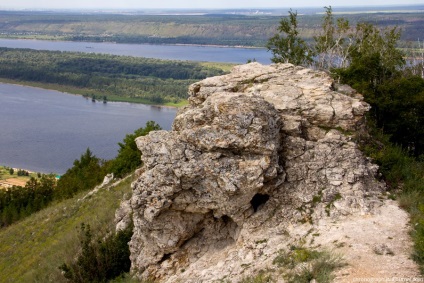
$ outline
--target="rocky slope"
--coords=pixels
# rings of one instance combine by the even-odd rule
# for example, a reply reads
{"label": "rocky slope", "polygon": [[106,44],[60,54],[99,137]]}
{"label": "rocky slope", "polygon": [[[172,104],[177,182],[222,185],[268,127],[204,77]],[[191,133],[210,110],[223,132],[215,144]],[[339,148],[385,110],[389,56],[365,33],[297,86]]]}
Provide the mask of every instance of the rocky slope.
{"label": "rocky slope", "polygon": [[[360,131],[369,107],[352,89],[341,85],[336,91],[332,80],[326,73],[285,64],[266,66],[253,63],[234,68],[231,74],[206,79],[190,86],[190,105],[179,111],[171,132],[158,131],[137,139],[137,144],[142,153],[143,164],[138,180],[133,183],[133,196],[117,213],[118,226],[123,228],[131,216],[134,222],[134,234],[130,244],[133,273],[140,278],[153,278],[163,282],[212,282],[218,280],[238,281],[265,269],[276,280],[282,281],[284,271],[277,268],[272,261],[291,246],[310,246],[314,248],[333,249],[337,237],[353,238],[352,229],[338,235],[333,230],[363,218],[370,223],[361,230],[366,234],[382,211],[389,205],[383,196],[385,186],[376,179],[378,168],[363,155],[355,142],[353,133]],[[405,256],[407,275],[414,275],[416,271],[412,262]],[[352,276],[355,272],[346,268],[337,275],[341,278]],[[399,227],[406,238],[406,217]],[[340,245],[344,252],[350,252],[346,245]],[[401,254],[408,254],[402,245]]]}

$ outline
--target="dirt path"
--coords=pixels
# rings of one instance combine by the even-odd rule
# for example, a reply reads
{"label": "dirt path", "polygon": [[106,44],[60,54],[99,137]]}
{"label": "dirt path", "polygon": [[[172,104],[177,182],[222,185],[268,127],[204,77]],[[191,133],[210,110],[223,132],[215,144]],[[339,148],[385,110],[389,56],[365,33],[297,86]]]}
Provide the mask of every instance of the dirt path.
{"label": "dirt path", "polygon": [[334,282],[424,282],[424,278],[420,274],[417,266],[411,257],[413,243],[408,233],[410,230],[408,213],[400,209],[396,201],[386,200],[376,215],[352,216],[339,222],[321,222],[316,229],[319,236],[314,237],[315,244],[321,245],[339,254],[343,255],[345,261],[348,265],[337,272],[337,276]]}

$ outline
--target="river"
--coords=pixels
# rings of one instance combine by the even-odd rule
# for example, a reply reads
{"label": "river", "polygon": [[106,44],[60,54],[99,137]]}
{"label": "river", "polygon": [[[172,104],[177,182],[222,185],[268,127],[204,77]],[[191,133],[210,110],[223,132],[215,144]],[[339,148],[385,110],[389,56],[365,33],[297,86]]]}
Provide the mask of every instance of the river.
{"label": "river", "polygon": [[162,45],[130,44],[101,43],[85,42],[53,41],[13,39],[0,39],[0,47],[17,48],[26,48],[38,50],[63,51],[67,51],[91,53],[96,53],[142,57],[162,59],[179,60],[204,61],[211,62],[227,62],[231,63],[242,64],[254,59],[259,62],[265,64],[271,63],[270,59],[272,54],[263,48],[241,48],[227,47],[205,46],[179,45]]}
{"label": "river", "polygon": [[45,173],[55,172],[61,174],[71,167],[74,160],[79,158],[88,146],[97,157],[108,159],[115,157],[119,147],[117,143],[122,141],[125,135],[145,125],[147,121],[152,120],[158,123],[164,129],[170,129],[177,110],[172,108],[150,106],[138,104],[110,102],[106,104],[92,101],[79,96],[48,90],[0,83],[0,164]]}
{"label": "river", "polygon": [[[176,109],[125,103],[94,103],[82,97],[53,91],[7,84],[0,84],[0,165],[21,168],[44,173],[64,173],[81,154],[89,147],[96,156],[106,159],[110,159],[116,156],[119,147],[117,143],[122,141],[125,135],[145,125],[147,121],[152,120],[160,124],[162,128],[169,129],[176,114]],[[270,54],[264,49],[200,46],[122,44],[81,42],[0,39],[0,47],[19,48],[27,48],[39,50],[46,50],[88,52],[165,59],[240,63],[244,63],[249,59],[255,59],[259,62],[266,64],[270,63]]]}

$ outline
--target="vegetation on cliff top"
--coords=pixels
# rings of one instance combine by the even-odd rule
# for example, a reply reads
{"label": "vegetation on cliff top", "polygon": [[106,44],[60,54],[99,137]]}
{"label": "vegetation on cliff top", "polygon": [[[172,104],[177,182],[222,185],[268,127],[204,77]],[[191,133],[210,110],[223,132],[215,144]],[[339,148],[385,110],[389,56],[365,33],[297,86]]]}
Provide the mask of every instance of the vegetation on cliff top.
{"label": "vegetation on cliff top", "polygon": [[322,20],[322,31],[314,37],[314,43],[308,44],[299,36],[297,24],[297,13],[290,11],[289,19],[282,18],[279,31],[268,43],[268,48],[273,54],[273,61],[297,64],[329,71],[339,82],[351,85],[355,89],[364,96],[365,101],[371,105],[370,116],[378,128],[383,129],[383,133],[390,136],[391,142],[399,145],[415,157],[424,154],[424,130],[422,126],[424,122],[424,79],[418,76],[424,67],[423,63],[413,66],[406,66],[405,54],[397,48],[401,33],[398,27],[387,28],[382,30],[369,23],[358,23],[355,27],[351,27],[348,21],[343,18],[334,19],[331,7],[325,7],[326,12]]}

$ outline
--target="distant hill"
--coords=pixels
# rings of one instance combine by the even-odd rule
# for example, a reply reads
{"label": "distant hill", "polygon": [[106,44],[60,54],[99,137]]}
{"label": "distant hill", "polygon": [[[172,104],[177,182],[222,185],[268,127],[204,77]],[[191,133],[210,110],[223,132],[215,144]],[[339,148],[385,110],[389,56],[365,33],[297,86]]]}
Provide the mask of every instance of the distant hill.
{"label": "distant hill", "polygon": [[[235,10],[203,11],[179,14],[174,11],[151,11],[147,14],[135,11],[125,12],[82,13],[78,12],[41,12],[1,11],[0,36],[10,38],[30,38],[54,40],[88,41],[128,43],[225,45],[234,46],[265,46],[266,42],[276,32],[281,15],[287,14],[287,10]],[[403,40],[415,41],[422,36],[422,31],[424,27],[424,6],[395,6],[381,7],[358,7],[334,8],[334,14],[341,14],[353,24],[364,21],[373,23],[381,27],[397,25],[403,29]],[[303,37],[310,39],[320,27],[322,8],[299,8],[299,27]]]}

